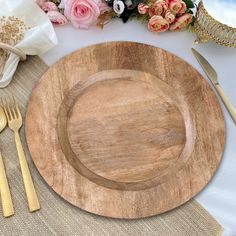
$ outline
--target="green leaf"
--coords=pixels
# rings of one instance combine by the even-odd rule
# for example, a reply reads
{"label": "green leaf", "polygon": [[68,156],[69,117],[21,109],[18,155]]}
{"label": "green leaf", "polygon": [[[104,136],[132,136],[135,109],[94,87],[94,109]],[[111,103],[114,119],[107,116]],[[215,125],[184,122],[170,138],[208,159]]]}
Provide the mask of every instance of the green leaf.
{"label": "green leaf", "polygon": [[194,33],[196,33],[196,31],[194,27],[195,26],[189,25],[189,32]]}
{"label": "green leaf", "polygon": [[146,14],[142,15],[137,12],[135,12],[128,18],[131,20],[136,19],[142,23],[144,23],[148,21],[149,19],[150,18],[148,14]]}
{"label": "green leaf", "polygon": [[194,8],[195,7],[193,1],[191,0],[183,0],[185,3],[188,9],[189,8]]}
{"label": "green leaf", "polygon": [[193,15],[193,11],[189,9],[187,12],[188,13]]}
{"label": "green leaf", "polygon": [[192,21],[192,22],[190,23],[193,27],[196,19],[196,18],[197,17],[193,16]]}

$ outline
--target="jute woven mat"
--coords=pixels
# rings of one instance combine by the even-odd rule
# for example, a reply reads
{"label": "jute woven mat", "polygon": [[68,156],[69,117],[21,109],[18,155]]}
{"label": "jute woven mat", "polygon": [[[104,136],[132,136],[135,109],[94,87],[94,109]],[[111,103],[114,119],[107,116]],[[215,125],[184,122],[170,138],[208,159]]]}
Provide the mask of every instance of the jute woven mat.
{"label": "jute woven mat", "polygon": [[[44,235],[42,236],[57,235],[81,235],[85,236],[90,235],[102,236],[106,235],[123,236],[129,235],[136,236],[143,235],[147,236],[151,235],[164,236],[217,236],[222,234],[223,229],[211,215],[194,200],[192,200],[180,207],[170,212],[157,216],[139,220],[116,220],[97,216],[83,211],[69,204],[59,197],[47,185],[39,174],[31,160],[25,141],[24,133],[24,129],[21,130],[21,136],[40,201],[42,208],[39,212],[29,213],[22,180],[13,134],[8,128],[0,136],[0,146],[4,159],[16,213],[13,217],[5,219],[2,215],[2,209],[0,209],[0,235],[12,236],[11,235],[31,236]],[[0,96],[7,96],[13,93],[21,107],[23,115],[25,115],[28,100],[32,90],[36,82],[47,69],[47,65],[38,57],[29,57],[27,61],[20,64],[12,82],[7,88],[0,90]]]}

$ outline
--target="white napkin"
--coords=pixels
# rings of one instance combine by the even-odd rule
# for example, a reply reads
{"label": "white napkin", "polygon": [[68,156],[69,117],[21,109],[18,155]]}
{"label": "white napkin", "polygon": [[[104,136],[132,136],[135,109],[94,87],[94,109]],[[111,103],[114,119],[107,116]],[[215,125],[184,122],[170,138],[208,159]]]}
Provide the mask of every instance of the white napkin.
{"label": "white napkin", "polygon": [[[25,35],[22,41],[19,42],[15,47],[22,50],[26,55],[38,55],[43,53],[47,51],[57,44],[57,38],[54,30],[52,25],[50,21],[46,15],[37,5],[33,0],[0,0],[0,16],[14,16],[25,22],[24,23],[31,28],[26,31]],[[11,53],[5,65],[3,72],[3,76],[0,80],[0,88],[6,87],[10,82],[16,70],[18,64],[20,60],[20,57],[12,53]]]}

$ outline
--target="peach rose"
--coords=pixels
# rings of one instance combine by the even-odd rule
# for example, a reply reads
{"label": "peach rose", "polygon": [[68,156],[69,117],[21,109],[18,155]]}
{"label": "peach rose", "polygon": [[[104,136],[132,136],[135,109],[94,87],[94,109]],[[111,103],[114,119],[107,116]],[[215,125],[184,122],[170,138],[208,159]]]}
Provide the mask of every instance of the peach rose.
{"label": "peach rose", "polygon": [[172,24],[175,20],[175,15],[173,14],[169,11],[167,11],[165,15],[165,18],[169,24]]}
{"label": "peach rose", "polygon": [[187,9],[186,3],[183,1],[181,1],[182,8],[180,9],[178,13],[181,14],[185,13]]}
{"label": "peach rose", "polygon": [[185,12],[187,8],[185,2],[184,2],[181,0],[167,0],[166,2],[168,6],[168,7],[173,14],[181,14],[185,13]]}
{"label": "peach rose", "polygon": [[70,20],[75,27],[80,28],[87,29],[96,22],[100,14],[100,10],[99,6],[101,1],[97,0],[66,0],[65,3],[65,9],[64,13],[66,17]]}
{"label": "peach rose", "polygon": [[149,9],[149,6],[143,3],[139,3],[138,6],[138,10],[139,14],[143,14],[142,15],[147,13]]}
{"label": "peach rose", "polygon": [[176,19],[176,21],[170,26],[170,30],[174,31],[175,30],[182,30],[188,26],[189,26],[190,22],[191,24],[192,19],[192,15],[187,13],[184,14]]}
{"label": "peach rose", "polygon": [[165,1],[161,0],[158,0],[156,1],[151,5],[149,9],[149,13],[150,17],[155,16],[153,15],[163,16],[165,13],[167,9],[167,6]]}
{"label": "peach rose", "polygon": [[166,19],[165,19],[161,16],[160,16],[154,15],[156,16],[152,16],[148,23],[148,28],[150,31],[157,32],[164,32],[168,30],[169,28],[169,24]]}

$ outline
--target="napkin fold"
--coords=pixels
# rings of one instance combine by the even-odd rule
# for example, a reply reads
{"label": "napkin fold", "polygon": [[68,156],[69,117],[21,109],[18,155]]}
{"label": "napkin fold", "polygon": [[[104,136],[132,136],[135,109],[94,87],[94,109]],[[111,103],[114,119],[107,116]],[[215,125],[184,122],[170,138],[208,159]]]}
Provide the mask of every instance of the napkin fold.
{"label": "napkin fold", "polygon": [[[57,44],[57,38],[54,30],[52,25],[50,21],[46,15],[38,6],[33,0],[0,0],[0,16],[13,16],[18,18],[24,22],[30,29],[26,30],[24,38],[17,44],[14,46],[24,52],[27,55],[38,55],[44,53],[53,47]],[[10,53],[3,70],[3,75],[0,79],[0,88],[6,87],[11,81],[20,60],[19,56],[13,53]]]}

